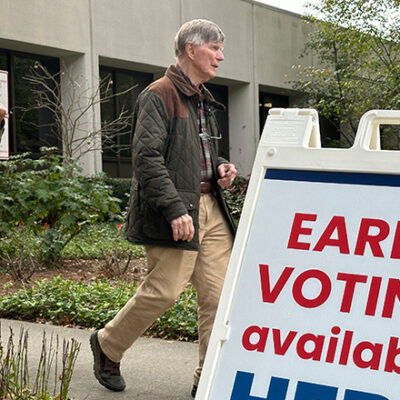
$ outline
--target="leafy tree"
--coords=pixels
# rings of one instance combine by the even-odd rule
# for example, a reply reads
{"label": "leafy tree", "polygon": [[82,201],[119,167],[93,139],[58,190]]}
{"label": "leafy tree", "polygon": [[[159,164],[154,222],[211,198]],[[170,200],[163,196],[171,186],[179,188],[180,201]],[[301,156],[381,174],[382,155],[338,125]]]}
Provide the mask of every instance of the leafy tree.
{"label": "leafy tree", "polygon": [[369,109],[400,109],[400,0],[321,0],[309,6],[314,15],[307,18],[307,23],[312,24],[312,30],[302,56],[313,54],[313,66],[298,65],[294,67],[297,79],[292,86],[305,94],[305,106],[316,108],[320,114],[329,119],[341,134],[341,145],[345,147],[352,145],[360,117]]}

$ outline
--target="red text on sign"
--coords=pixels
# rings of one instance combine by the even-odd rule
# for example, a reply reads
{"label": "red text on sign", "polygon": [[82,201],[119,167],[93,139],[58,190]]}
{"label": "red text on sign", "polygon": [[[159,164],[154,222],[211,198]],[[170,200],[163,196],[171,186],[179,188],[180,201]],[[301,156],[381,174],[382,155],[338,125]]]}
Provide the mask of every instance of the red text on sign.
{"label": "red text on sign", "polygon": [[242,335],[242,344],[245,350],[250,351],[265,352],[269,342],[270,346],[270,351],[279,356],[284,356],[290,351],[294,351],[300,359],[311,360],[329,363],[335,363],[345,366],[352,362],[357,368],[376,370],[383,370],[386,372],[400,374],[400,350],[398,337],[390,337],[387,343],[378,343],[367,341],[361,341],[357,342],[354,338],[354,331],[347,330],[342,334],[341,328],[337,326],[332,327],[330,337],[322,334],[303,333],[293,330],[286,333],[277,328],[261,327],[254,325],[247,328]]}
{"label": "red text on sign", "polygon": [[[306,227],[307,222],[315,222],[317,219],[317,214],[296,213],[294,217],[290,233],[287,248],[292,249],[303,250],[322,251],[327,247],[337,247],[340,254],[350,254],[350,247],[348,238],[346,221],[344,216],[333,216],[327,225],[319,238],[313,246],[306,238],[300,238],[300,236],[310,236],[313,231],[311,227]],[[368,218],[362,218],[358,229],[357,238],[354,247],[354,255],[364,256],[367,246],[374,257],[386,257],[381,246],[381,242],[385,241],[388,237],[391,229],[389,223],[382,219]],[[398,221],[395,230],[393,241],[391,245],[390,259],[400,259],[400,221]]]}
{"label": "red text on sign", "polygon": [[[300,306],[304,308],[315,308],[323,305],[330,297],[332,293],[332,281],[328,274],[323,271],[316,269],[310,269],[302,272],[295,277],[292,276],[296,268],[290,267],[284,268],[273,286],[271,284],[269,269],[268,265],[260,264],[259,268],[262,299],[264,303],[275,303],[286,286],[291,285],[292,299]],[[389,278],[386,284],[382,289],[382,278],[377,276],[368,277],[367,275],[355,274],[339,272],[333,282],[337,285],[339,281],[344,283],[344,288],[340,294],[341,298],[340,312],[349,313],[359,285],[368,285],[368,291],[365,300],[365,305],[364,314],[370,316],[376,316],[378,302],[380,295],[384,295],[384,301],[380,315],[385,318],[392,318],[396,302],[400,304],[400,279],[394,278]],[[303,292],[304,285],[311,280],[317,280],[320,285],[320,291],[312,298],[307,298]]]}

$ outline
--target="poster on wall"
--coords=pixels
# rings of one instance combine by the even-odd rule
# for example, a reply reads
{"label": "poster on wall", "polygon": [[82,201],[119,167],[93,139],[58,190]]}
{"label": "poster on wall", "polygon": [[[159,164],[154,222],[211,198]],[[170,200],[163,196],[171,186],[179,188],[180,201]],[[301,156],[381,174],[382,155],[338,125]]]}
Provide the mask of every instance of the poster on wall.
{"label": "poster on wall", "polygon": [[[0,134],[0,159],[9,159],[9,141],[8,118],[6,118],[5,123],[4,130]],[[6,71],[0,70],[0,104],[4,105],[8,111],[8,72]]]}

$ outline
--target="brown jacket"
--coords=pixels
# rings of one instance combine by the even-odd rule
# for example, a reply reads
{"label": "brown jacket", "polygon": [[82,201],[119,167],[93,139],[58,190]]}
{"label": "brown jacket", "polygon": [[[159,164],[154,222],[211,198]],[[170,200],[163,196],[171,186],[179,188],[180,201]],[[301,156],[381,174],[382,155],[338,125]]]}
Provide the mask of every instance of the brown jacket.
{"label": "brown jacket", "polygon": [[[126,237],[130,242],[138,244],[148,244],[194,250],[199,249],[198,222],[200,191],[200,175],[201,165],[198,129],[198,112],[199,96],[192,86],[188,84],[181,72],[175,66],[171,66],[162,78],[154,82],[141,93],[136,104],[133,123],[132,155],[134,176],[132,182],[127,223]],[[191,242],[173,240],[170,221],[187,213],[192,216],[196,234]],[[214,193],[233,234],[235,227],[221,189],[217,183],[217,166],[228,161],[217,156],[211,142],[211,157],[214,176],[212,181]],[[207,90],[204,99],[205,104],[207,129],[211,136],[218,136],[219,132],[214,114],[215,108],[225,108],[215,100]]]}

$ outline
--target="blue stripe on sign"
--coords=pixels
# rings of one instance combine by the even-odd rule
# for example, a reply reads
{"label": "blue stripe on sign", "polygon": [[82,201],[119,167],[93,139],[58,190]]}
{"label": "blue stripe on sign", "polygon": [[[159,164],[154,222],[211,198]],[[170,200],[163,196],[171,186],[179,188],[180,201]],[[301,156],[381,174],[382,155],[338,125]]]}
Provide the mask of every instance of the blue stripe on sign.
{"label": "blue stripe on sign", "polygon": [[347,184],[381,186],[390,186],[395,187],[400,186],[400,175],[386,175],[382,174],[360,173],[333,172],[323,171],[313,171],[291,170],[271,169],[267,169],[264,179],[293,181],[316,182],[336,183]]}

